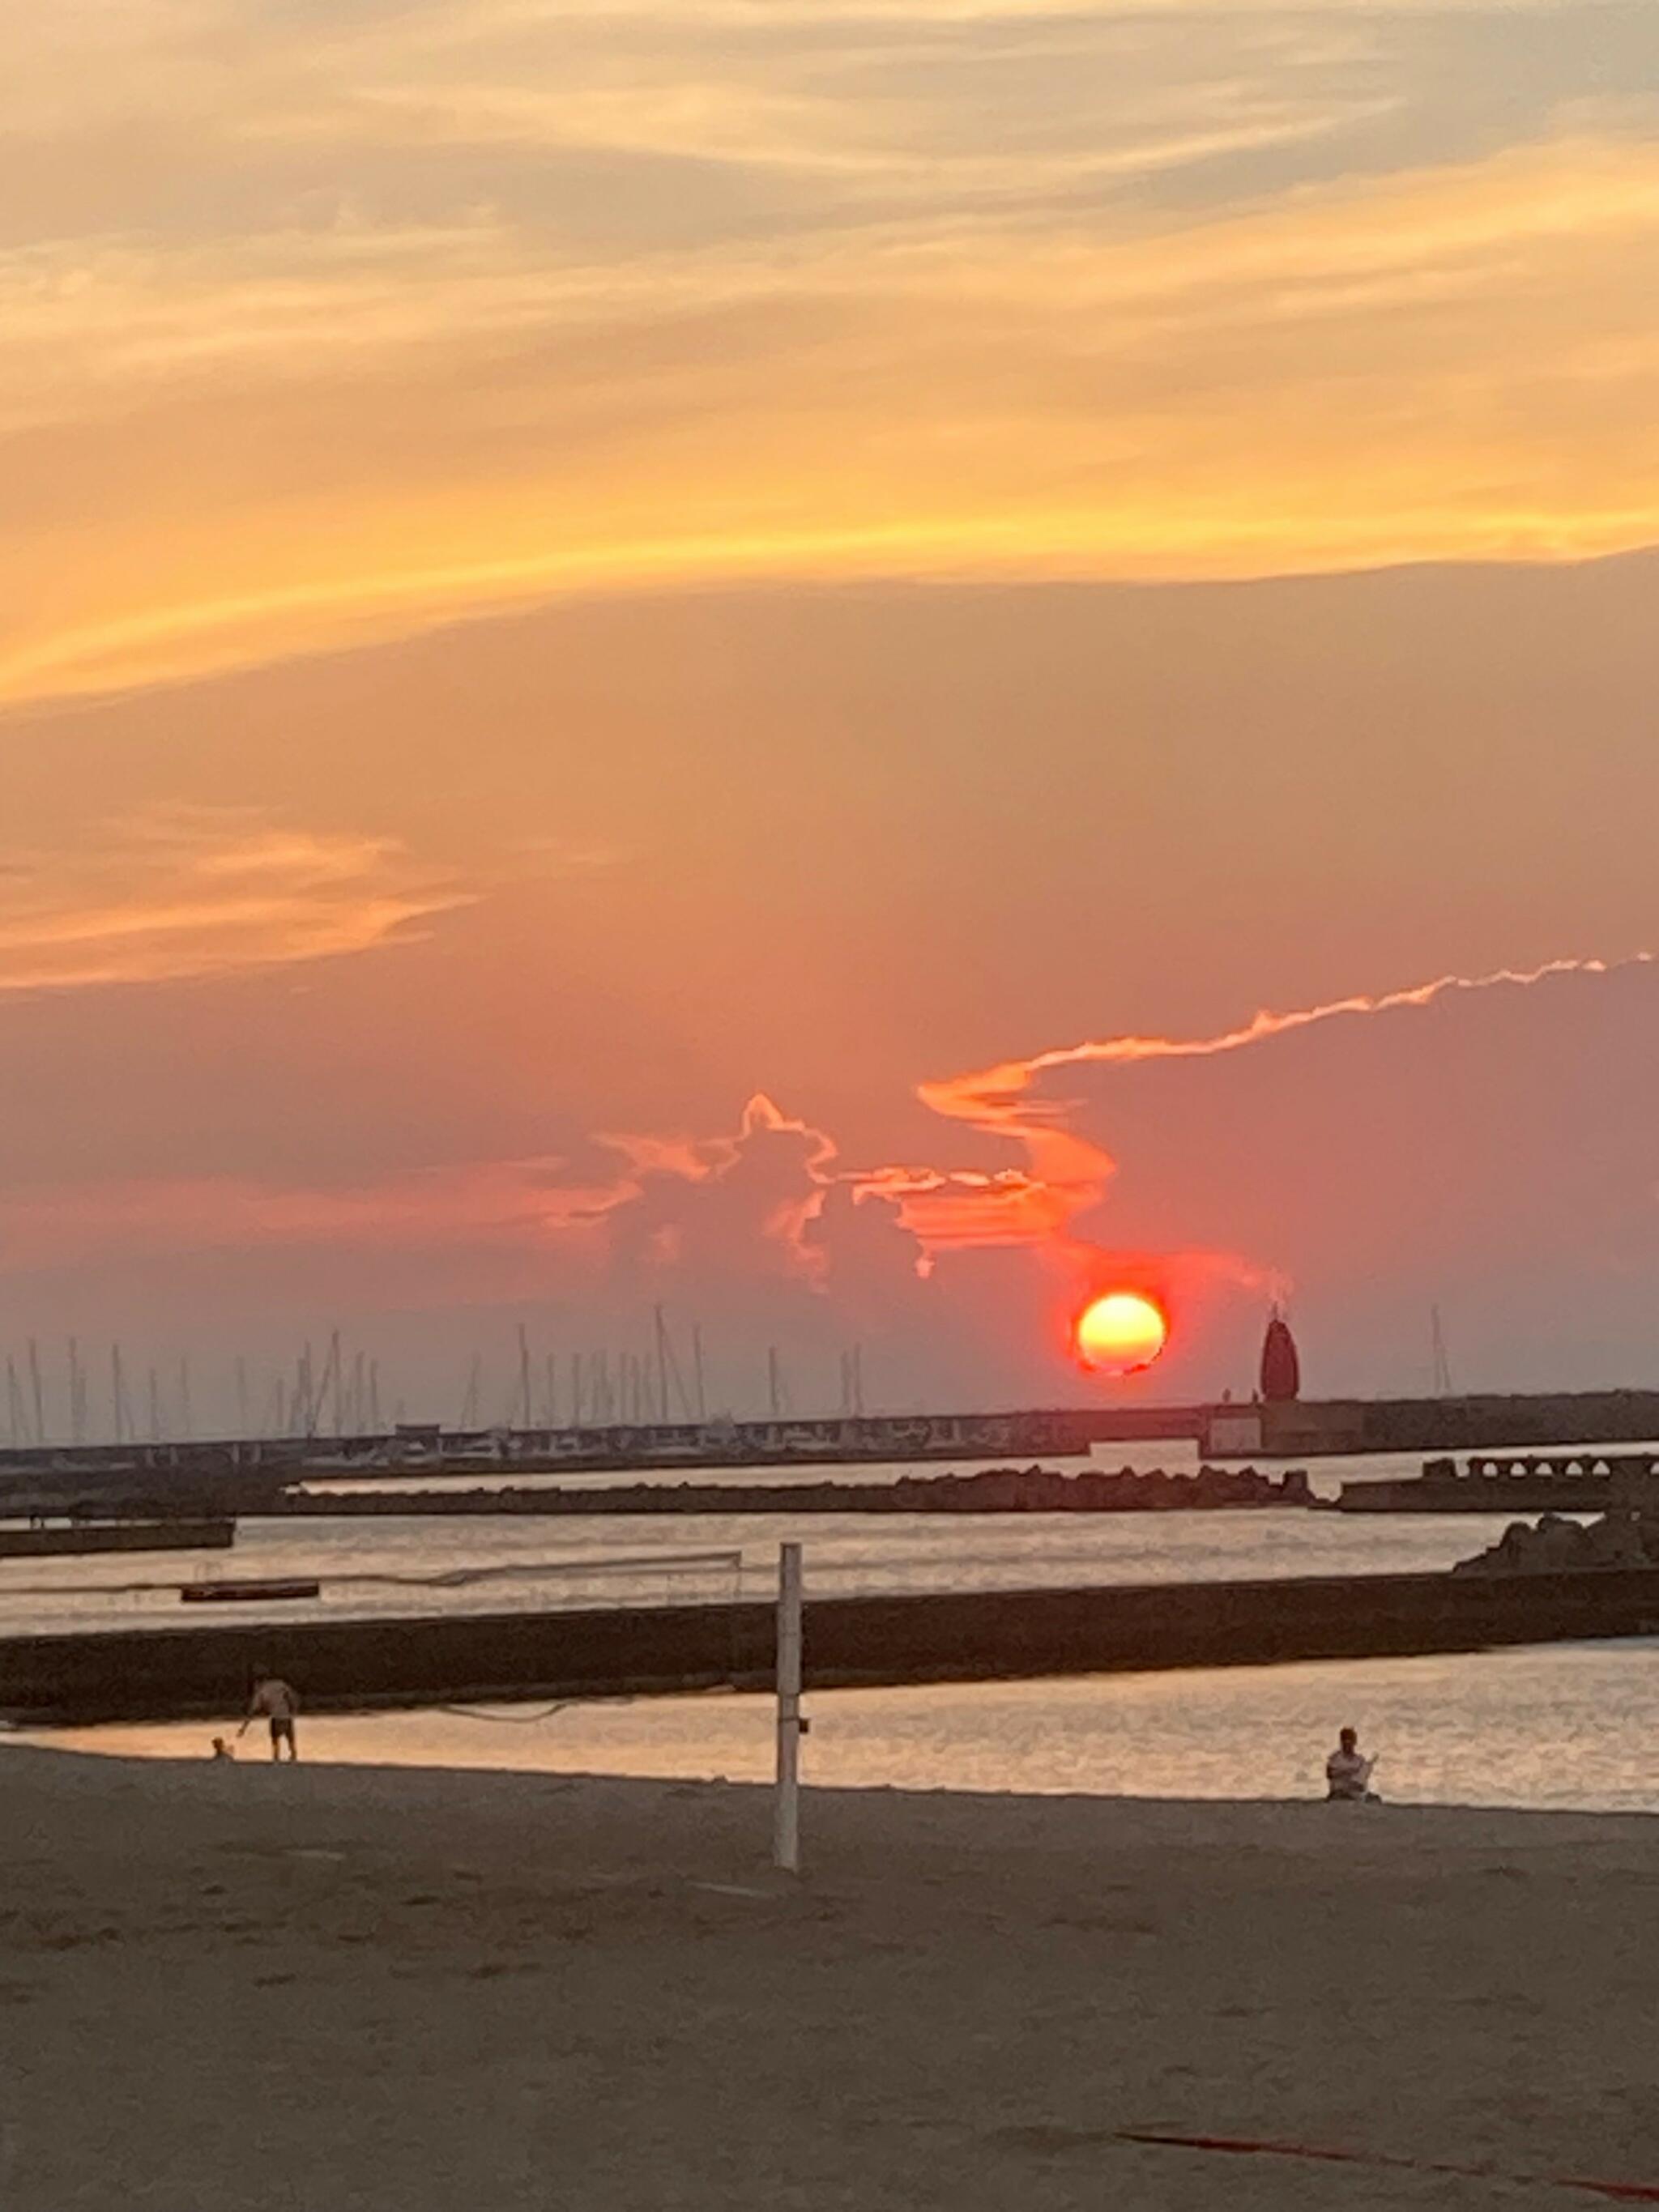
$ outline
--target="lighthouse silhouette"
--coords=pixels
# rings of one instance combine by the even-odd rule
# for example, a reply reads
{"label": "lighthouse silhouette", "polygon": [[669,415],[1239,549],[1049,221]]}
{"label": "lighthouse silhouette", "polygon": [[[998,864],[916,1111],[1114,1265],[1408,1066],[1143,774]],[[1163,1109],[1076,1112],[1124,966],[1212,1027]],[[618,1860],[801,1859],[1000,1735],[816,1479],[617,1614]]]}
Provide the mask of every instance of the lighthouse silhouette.
{"label": "lighthouse silhouette", "polygon": [[1300,1362],[1295,1340],[1278,1305],[1271,1310],[1262,1346],[1260,1372],[1260,1395],[1265,1403],[1279,1403],[1297,1400],[1300,1389]]}

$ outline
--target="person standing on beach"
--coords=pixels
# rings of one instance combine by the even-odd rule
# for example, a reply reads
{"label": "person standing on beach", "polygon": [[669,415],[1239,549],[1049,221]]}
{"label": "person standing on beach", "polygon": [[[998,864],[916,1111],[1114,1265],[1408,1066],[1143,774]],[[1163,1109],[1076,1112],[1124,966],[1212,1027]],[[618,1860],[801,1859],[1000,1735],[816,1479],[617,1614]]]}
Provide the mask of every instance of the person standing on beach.
{"label": "person standing on beach", "polygon": [[257,1677],[247,1714],[238,1732],[240,1738],[255,1717],[264,1715],[268,1720],[273,1760],[280,1760],[285,1743],[289,1761],[297,1760],[295,1725],[300,1699],[292,1686],[279,1676],[262,1669]]}

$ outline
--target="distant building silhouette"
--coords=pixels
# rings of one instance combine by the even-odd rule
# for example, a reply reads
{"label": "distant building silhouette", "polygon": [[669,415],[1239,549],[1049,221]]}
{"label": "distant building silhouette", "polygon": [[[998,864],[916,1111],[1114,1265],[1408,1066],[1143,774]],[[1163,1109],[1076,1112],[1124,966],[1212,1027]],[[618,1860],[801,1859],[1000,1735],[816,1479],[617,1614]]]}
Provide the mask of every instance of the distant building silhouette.
{"label": "distant building silhouette", "polygon": [[1301,1382],[1298,1352],[1291,1329],[1278,1309],[1273,1309],[1268,1322],[1262,1347],[1260,1377],[1261,1400],[1269,1403],[1291,1401],[1298,1399]]}

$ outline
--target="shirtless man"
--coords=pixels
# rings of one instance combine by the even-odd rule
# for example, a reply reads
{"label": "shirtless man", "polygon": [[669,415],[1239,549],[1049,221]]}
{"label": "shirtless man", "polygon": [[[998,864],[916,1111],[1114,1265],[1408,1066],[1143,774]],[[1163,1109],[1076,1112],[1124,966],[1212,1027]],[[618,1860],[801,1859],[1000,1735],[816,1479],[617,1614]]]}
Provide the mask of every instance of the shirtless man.
{"label": "shirtless man", "polygon": [[296,1760],[295,1723],[300,1701],[294,1688],[281,1678],[262,1668],[256,1680],[248,1713],[238,1732],[239,1739],[254,1718],[263,1715],[268,1718],[272,1758],[280,1761],[285,1743],[289,1761]]}

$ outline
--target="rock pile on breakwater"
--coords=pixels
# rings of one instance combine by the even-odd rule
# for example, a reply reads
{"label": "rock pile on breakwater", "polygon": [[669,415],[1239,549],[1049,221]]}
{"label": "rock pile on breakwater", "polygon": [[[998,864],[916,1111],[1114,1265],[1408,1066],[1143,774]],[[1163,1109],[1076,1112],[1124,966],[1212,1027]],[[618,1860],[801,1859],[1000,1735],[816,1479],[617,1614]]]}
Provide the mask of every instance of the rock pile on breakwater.
{"label": "rock pile on breakwater", "polygon": [[575,1487],[509,1486],[460,1492],[422,1492],[382,1487],[348,1493],[289,1492],[282,1511],[312,1516],[515,1514],[544,1516],[745,1515],[1122,1512],[1305,1507],[1316,1503],[1305,1471],[1295,1468],[1279,1474],[1204,1465],[1193,1473],[1088,1469],[1069,1474],[1033,1465],[866,1483],[815,1481],[750,1483],[665,1482]]}
{"label": "rock pile on breakwater", "polygon": [[1638,1568],[1659,1565],[1659,1513],[1616,1510],[1589,1523],[1546,1512],[1535,1524],[1522,1520],[1510,1524],[1495,1545],[1455,1566],[1458,1574],[1534,1574],[1572,1572],[1588,1570]]}
{"label": "rock pile on breakwater", "polygon": [[[1205,1464],[1192,1473],[1091,1469],[1064,1473],[1038,1466],[987,1470],[968,1474],[899,1479],[890,1486],[896,1501],[890,1510],[910,1511],[1148,1511],[1310,1505],[1315,1501],[1305,1471],[1297,1468],[1275,1476],[1250,1467],[1233,1470]],[[849,1486],[822,1486],[825,1490],[845,1489]]]}

